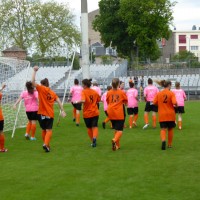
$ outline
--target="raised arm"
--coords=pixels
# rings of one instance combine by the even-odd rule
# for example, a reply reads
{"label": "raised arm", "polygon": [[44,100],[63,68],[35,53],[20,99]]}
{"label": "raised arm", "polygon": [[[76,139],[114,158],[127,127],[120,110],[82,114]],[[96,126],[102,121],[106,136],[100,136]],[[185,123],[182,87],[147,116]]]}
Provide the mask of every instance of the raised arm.
{"label": "raised arm", "polygon": [[38,66],[34,66],[33,68],[32,79],[31,80],[34,87],[36,87],[35,76],[36,78],[36,72],[38,71],[39,67]]}

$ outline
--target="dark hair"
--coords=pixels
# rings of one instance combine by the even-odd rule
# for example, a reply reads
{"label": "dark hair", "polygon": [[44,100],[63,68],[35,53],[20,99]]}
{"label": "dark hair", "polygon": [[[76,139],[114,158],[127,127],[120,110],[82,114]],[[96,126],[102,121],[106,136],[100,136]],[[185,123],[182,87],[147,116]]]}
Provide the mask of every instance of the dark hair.
{"label": "dark hair", "polygon": [[159,81],[156,81],[157,84],[165,88],[169,86],[171,86],[171,81],[169,80],[163,80]]}
{"label": "dark hair", "polygon": [[34,89],[33,85],[31,81],[27,81],[26,83],[26,87],[29,94],[33,94],[34,93]]}
{"label": "dark hair", "polygon": [[107,86],[107,89],[108,91],[112,89],[112,86]]}
{"label": "dark hair", "polygon": [[180,82],[176,82],[175,85],[176,88],[180,88]]}
{"label": "dark hair", "polygon": [[83,79],[82,82],[83,85],[88,87],[89,89],[91,86],[91,80],[89,79]]}
{"label": "dark hair", "polygon": [[114,78],[112,81],[112,86],[115,90],[116,89],[119,87],[119,82],[120,84],[119,78]]}
{"label": "dark hair", "polygon": [[78,79],[74,79],[74,84],[77,85],[79,84],[79,80]]}
{"label": "dark hair", "polygon": [[129,82],[129,87],[132,88],[134,87],[134,82]]}
{"label": "dark hair", "polygon": [[148,84],[153,84],[153,80],[150,78],[148,78]]}
{"label": "dark hair", "polygon": [[41,81],[40,83],[44,86],[49,87],[49,82],[47,78],[46,78],[42,80]]}

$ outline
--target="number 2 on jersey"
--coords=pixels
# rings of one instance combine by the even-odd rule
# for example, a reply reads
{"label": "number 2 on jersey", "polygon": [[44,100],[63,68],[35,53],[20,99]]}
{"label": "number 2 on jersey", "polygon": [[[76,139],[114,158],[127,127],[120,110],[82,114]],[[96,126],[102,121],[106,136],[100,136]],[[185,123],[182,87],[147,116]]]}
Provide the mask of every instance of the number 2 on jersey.
{"label": "number 2 on jersey", "polygon": [[163,95],[163,103],[167,103],[168,99],[168,96],[167,95]]}

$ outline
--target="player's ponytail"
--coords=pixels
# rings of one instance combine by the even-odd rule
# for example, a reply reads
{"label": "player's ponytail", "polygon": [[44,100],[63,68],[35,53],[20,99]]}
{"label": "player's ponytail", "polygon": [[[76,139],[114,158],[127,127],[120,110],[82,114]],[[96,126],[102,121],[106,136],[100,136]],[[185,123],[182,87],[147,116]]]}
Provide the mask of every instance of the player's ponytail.
{"label": "player's ponytail", "polygon": [[34,93],[34,89],[33,85],[31,81],[27,81],[26,83],[26,87],[29,94],[33,94]]}
{"label": "player's ponytail", "polygon": [[171,81],[169,80],[156,80],[155,82],[160,86],[165,88],[169,86],[171,86]]}

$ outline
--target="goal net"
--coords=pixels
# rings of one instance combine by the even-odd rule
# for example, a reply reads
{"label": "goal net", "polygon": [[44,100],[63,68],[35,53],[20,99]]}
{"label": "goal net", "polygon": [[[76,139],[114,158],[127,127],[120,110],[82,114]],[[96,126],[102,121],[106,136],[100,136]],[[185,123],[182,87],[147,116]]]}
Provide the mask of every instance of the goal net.
{"label": "goal net", "polygon": [[4,83],[6,84],[6,88],[2,91],[3,97],[2,96],[1,106],[3,111],[4,119],[4,131],[9,131],[13,130],[13,132],[12,136],[14,136],[14,132],[16,128],[18,128],[25,127],[27,120],[25,109],[23,102],[20,102],[19,106],[18,106],[17,110],[14,110],[13,107],[14,104],[19,97],[22,91],[24,90],[26,81],[27,81],[27,76],[29,72],[30,68],[30,62],[28,61],[15,59],[15,58],[0,57],[0,84]]}

